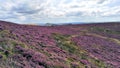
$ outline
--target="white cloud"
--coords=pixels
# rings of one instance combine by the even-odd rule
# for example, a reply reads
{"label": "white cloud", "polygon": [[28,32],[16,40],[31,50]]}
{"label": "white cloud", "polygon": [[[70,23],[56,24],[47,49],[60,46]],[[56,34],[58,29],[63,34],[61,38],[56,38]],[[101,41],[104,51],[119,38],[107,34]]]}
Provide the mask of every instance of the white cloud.
{"label": "white cloud", "polygon": [[[116,5],[117,0],[18,0],[20,1],[12,0],[5,0],[7,1],[0,0],[0,18],[3,19],[13,18],[18,20],[19,19],[25,21],[23,20],[34,19],[32,20],[44,19],[46,20],[50,18],[56,18],[60,19],[64,18],[65,20],[65,18],[69,20],[69,19],[73,18],[73,20],[71,21],[77,20],[75,18],[79,19],[85,17],[83,18],[90,17],[92,18],[101,17],[99,18],[104,17],[119,16],[120,14],[120,5]],[[112,8],[111,6],[112,4]]]}
{"label": "white cloud", "polygon": [[110,8],[110,9],[102,14],[104,16],[120,16],[120,6],[118,6],[116,7]]}

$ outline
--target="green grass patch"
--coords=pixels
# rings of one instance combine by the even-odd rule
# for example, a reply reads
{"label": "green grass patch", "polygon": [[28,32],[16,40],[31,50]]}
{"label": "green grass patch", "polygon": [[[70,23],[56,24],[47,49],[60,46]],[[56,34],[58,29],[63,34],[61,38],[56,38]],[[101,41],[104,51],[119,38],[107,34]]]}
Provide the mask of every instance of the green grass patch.
{"label": "green grass patch", "polygon": [[90,58],[88,59],[90,63],[99,68],[107,68],[107,66],[104,62],[104,61],[98,59]]}
{"label": "green grass patch", "polygon": [[92,27],[91,30],[93,31],[97,31],[106,33],[111,34],[120,34],[120,31],[108,29],[109,28],[99,27]]}
{"label": "green grass patch", "polygon": [[58,46],[62,49],[68,51],[70,53],[74,53],[74,54],[78,52],[78,49],[76,45],[71,41],[69,36],[58,34],[53,34],[54,39],[56,40],[57,46]]}

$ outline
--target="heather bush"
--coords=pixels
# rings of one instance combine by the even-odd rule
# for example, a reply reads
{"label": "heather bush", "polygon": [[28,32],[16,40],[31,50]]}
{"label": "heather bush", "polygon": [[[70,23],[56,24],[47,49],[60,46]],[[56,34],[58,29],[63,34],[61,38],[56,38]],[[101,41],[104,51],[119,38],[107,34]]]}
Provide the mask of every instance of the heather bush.
{"label": "heather bush", "polygon": [[119,44],[120,36],[119,24],[114,25],[112,24],[108,25],[104,24],[100,25],[94,24],[88,25],[90,24],[84,25],[72,25],[52,26],[54,27],[48,26],[39,26],[23,25],[13,24],[5,22],[1,22],[0,20],[0,62],[1,60],[0,67],[3,68],[119,68],[120,63],[119,62],[119,56],[120,48]]}

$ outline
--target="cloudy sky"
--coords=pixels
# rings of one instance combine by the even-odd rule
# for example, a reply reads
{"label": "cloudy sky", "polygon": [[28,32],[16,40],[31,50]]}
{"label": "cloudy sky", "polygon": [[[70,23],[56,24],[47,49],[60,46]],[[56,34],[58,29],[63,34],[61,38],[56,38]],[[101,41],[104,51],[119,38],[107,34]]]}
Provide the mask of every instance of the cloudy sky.
{"label": "cloudy sky", "polygon": [[120,0],[0,0],[0,20],[10,21],[12,22],[24,24],[29,23],[29,24],[38,23],[61,23],[78,22],[98,22],[115,21],[120,21]]}

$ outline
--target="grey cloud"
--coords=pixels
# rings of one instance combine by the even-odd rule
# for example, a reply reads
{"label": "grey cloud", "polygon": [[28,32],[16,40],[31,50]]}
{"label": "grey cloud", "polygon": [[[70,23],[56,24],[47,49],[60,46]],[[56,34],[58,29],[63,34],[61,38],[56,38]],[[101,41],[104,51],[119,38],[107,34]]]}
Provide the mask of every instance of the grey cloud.
{"label": "grey cloud", "polygon": [[18,7],[14,7],[12,10],[18,13],[25,14],[35,14],[42,10],[43,10],[43,8],[39,8],[39,9],[32,8],[27,5],[22,5]]}
{"label": "grey cloud", "polygon": [[77,12],[71,12],[66,14],[66,16],[76,16],[76,17],[84,15],[82,14],[84,13],[79,11]]}
{"label": "grey cloud", "polygon": [[16,16],[14,15],[10,15],[6,14],[8,15],[2,15],[1,14],[0,19],[9,19],[16,18]]}
{"label": "grey cloud", "polygon": [[75,5],[71,6],[71,8],[78,8],[82,7],[78,5]]}
{"label": "grey cloud", "polygon": [[98,3],[99,4],[101,4],[105,2],[107,0],[99,0]]}
{"label": "grey cloud", "polygon": [[[26,20],[33,19],[31,20],[36,20],[36,19],[40,20],[40,18],[44,19],[51,18],[65,18],[63,17],[68,18],[73,17],[77,18],[84,17],[92,17],[105,15],[103,14],[106,13],[106,16],[116,16],[114,15],[118,16],[120,12],[113,12],[118,9],[120,8],[114,9],[110,9],[115,7],[111,7],[109,6],[111,5],[110,1],[113,2],[112,0],[19,0],[21,1],[12,0],[10,0],[14,2],[10,2],[6,0],[6,1],[3,2],[9,2],[4,7],[4,3],[3,4],[3,8],[1,7],[2,2],[0,2],[0,11],[4,11],[2,12],[0,12],[1,15],[0,16],[1,19],[9,19],[13,18],[17,19],[18,17],[19,20],[17,21],[21,20],[19,18],[20,16],[22,19],[22,16],[26,18]],[[119,2],[118,5],[116,7],[118,7],[119,6]],[[117,3],[115,1],[115,3],[113,5]],[[90,3],[87,3],[88,2]]]}

